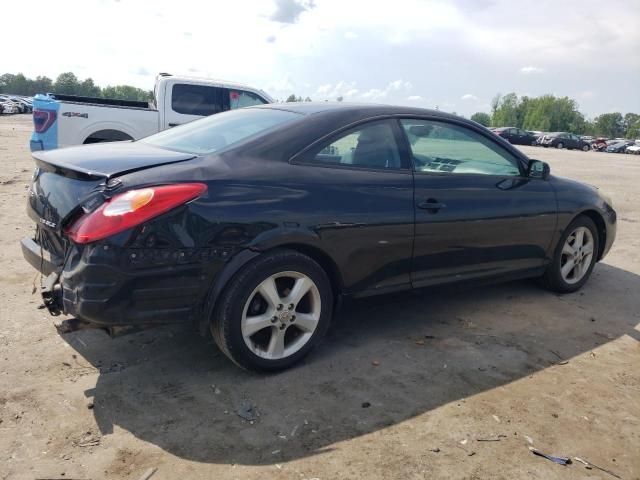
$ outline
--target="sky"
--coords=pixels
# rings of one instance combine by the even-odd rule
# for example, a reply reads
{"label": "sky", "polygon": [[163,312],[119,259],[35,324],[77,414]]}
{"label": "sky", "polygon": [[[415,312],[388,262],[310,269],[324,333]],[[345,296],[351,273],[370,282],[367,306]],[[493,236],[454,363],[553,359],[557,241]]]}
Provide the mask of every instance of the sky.
{"label": "sky", "polygon": [[3,21],[0,30],[0,74],[21,72],[30,77],[45,75],[54,78],[63,71],[73,71],[82,79],[91,76],[98,85],[129,84],[151,91],[157,72],[232,80],[260,88],[281,101],[291,93],[316,100],[334,100],[340,96],[346,101],[383,103],[435,108],[468,116],[477,111],[490,112],[490,101],[497,93],[536,96],[547,93],[575,98],[582,112],[590,118],[609,111],[640,112],[640,0],[449,0],[350,1],[346,0],[153,0],[58,0],[54,5],[48,0],[10,0],[3,10],[6,18],[29,18],[32,24]]}

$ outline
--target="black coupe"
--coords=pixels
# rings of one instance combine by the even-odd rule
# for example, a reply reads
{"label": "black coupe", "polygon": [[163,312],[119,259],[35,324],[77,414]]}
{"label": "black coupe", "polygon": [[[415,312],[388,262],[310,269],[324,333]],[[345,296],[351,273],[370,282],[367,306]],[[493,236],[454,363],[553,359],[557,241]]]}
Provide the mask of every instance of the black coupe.
{"label": "black coupe", "polygon": [[36,224],[35,236],[21,241],[25,258],[43,274],[43,301],[51,313],[75,315],[73,328],[96,327],[113,332],[169,322],[192,322],[203,334],[210,330],[222,351],[243,368],[272,371],[293,365],[321,341],[340,298],[357,297],[455,282],[537,277],[554,292],[575,292],[587,281],[596,262],[608,252],[616,234],[616,214],[609,199],[593,187],[550,175],[548,165],[528,157],[477,123],[437,111],[391,106],[304,103],[267,105],[225,112],[131,142],[101,144],[33,153],[37,165],[29,191],[28,212]]}

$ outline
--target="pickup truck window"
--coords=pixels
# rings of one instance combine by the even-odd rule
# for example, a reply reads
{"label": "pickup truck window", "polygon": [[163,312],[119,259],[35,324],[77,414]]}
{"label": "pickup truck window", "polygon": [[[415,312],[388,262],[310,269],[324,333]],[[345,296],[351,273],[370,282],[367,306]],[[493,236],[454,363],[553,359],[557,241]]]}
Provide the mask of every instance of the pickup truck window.
{"label": "pickup truck window", "polygon": [[253,93],[241,90],[231,89],[233,90],[229,90],[229,104],[231,109],[243,108],[248,106],[259,105],[267,103],[264,99]]}
{"label": "pickup truck window", "polygon": [[178,113],[191,115],[206,116],[220,112],[224,110],[222,97],[223,89],[216,87],[188,84],[175,84],[172,88],[172,96],[171,105],[173,110]]}
{"label": "pickup truck window", "polygon": [[172,150],[200,155],[212,153],[261,134],[279,125],[291,122],[303,116],[297,113],[270,108],[247,108],[245,109],[233,110],[199,119],[171,129],[163,131],[140,140],[140,142]]}

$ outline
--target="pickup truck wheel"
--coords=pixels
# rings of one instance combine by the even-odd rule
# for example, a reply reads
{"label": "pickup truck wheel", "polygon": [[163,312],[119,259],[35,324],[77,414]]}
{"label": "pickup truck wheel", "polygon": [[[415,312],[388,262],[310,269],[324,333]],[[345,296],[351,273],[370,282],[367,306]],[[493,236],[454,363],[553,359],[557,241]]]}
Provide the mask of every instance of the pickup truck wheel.
{"label": "pickup truck wheel", "polygon": [[84,144],[88,144],[108,142],[121,141],[132,141],[133,139],[131,136],[123,132],[115,130],[102,130],[94,133],[87,137],[83,143]]}
{"label": "pickup truck wheel", "polygon": [[587,144],[585,144],[584,146],[583,144],[582,151],[586,152],[590,150],[590,146]]}
{"label": "pickup truck wheel", "polygon": [[320,342],[329,325],[332,313],[333,295],[330,282],[324,270],[312,259],[298,252],[289,250],[276,250],[261,256],[240,270],[230,281],[217,303],[210,326],[214,341],[228,357],[242,368],[257,371],[272,371],[285,369],[295,364]]}
{"label": "pickup truck wheel", "polygon": [[564,144],[562,142],[558,142],[560,143],[557,143],[556,147],[557,149],[561,149],[564,148]]}

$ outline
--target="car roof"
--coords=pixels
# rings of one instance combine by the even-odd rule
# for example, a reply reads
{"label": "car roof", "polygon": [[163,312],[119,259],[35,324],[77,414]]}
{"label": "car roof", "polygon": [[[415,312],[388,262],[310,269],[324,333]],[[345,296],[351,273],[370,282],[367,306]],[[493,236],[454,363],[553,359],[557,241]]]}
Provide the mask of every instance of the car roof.
{"label": "car roof", "polygon": [[379,104],[363,103],[337,102],[287,102],[285,103],[277,103],[254,106],[248,108],[275,109],[289,111],[305,115],[310,115],[344,113],[348,113],[355,117],[360,115],[364,118],[380,115],[416,115],[423,116],[425,115],[445,118],[460,119],[460,117],[444,112],[437,110],[410,107]]}

